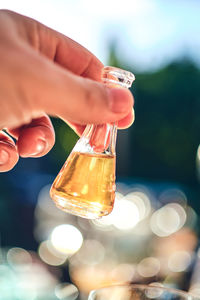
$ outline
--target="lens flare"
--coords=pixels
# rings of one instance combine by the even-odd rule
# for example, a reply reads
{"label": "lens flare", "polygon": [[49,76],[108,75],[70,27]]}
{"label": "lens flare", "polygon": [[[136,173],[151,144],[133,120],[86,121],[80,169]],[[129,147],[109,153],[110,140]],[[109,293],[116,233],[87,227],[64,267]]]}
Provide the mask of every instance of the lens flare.
{"label": "lens flare", "polygon": [[10,265],[14,268],[26,268],[30,267],[30,266],[32,262],[32,258],[29,252],[24,249],[20,248],[12,248],[8,250],[7,255],[7,260],[9,264]]}
{"label": "lens flare", "polygon": [[135,266],[130,264],[120,264],[114,268],[111,273],[111,276],[114,281],[119,282],[129,282],[133,279],[135,272]]}
{"label": "lens flare", "polygon": [[58,284],[55,289],[55,293],[56,297],[60,300],[74,300],[78,297],[79,293],[77,287],[75,285],[68,283],[61,283],[63,284]]}
{"label": "lens flare", "polygon": [[118,201],[116,201],[115,206],[111,215],[113,225],[118,229],[123,230],[128,230],[134,228],[139,221],[140,221],[140,217],[138,208],[135,204],[128,200],[124,199]]}
{"label": "lens flare", "polygon": [[137,206],[139,212],[140,220],[140,221],[148,216],[151,210],[151,206],[149,198],[144,192],[139,191],[135,191],[126,195],[125,198],[133,203]]}
{"label": "lens flare", "polygon": [[148,258],[144,258],[138,265],[137,270],[139,274],[143,277],[152,277],[156,275],[157,275],[160,270],[160,264],[159,260],[153,257],[146,257]]}
{"label": "lens flare", "polygon": [[[145,292],[145,294],[148,298],[153,299],[161,297],[161,296],[163,292],[162,288],[163,286],[164,285],[159,282],[153,282],[149,284],[150,288],[149,289],[147,288]],[[153,287],[155,288],[152,288]]]}
{"label": "lens flare", "polygon": [[52,244],[55,248],[57,250],[62,253],[69,255],[71,255],[75,253],[79,250],[82,245],[83,241],[83,237],[81,233],[75,226],[67,224],[63,224],[54,228],[50,238]]}
{"label": "lens flare", "polygon": [[59,266],[65,263],[67,256],[55,250],[52,246],[50,242],[51,241],[45,241],[41,243],[38,249],[38,253],[40,257],[46,264],[54,266]]}
{"label": "lens flare", "polygon": [[185,251],[178,251],[170,255],[168,262],[168,266],[171,271],[176,272],[182,272],[186,270],[189,266],[191,263],[192,257],[191,259],[191,254]]}
{"label": "lens flare", "polygon": [[89,265],[95,265],[103,261],[103,260],[105,256],[105,249],[104,247],[99,241],[95,240],[85,240],[84,243],[79,251],[76,256],[76,260],[77,258],[81,263]]}
{"label": "lens flare", "polygon": [[170,235],[176,232],[181,228],[182,228],[186,221],[186,213],[182,206],[177,203],[170,203],[161,208],[155,212],[154,213],[151,218],[150,222],[151,230],[157,235],[161,237],[169,236]]}

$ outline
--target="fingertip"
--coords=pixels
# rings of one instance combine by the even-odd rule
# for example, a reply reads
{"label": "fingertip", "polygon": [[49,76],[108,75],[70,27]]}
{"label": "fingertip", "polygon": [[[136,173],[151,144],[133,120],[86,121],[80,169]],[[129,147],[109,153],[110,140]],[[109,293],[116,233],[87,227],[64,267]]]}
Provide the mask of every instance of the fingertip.
{"label": "fingertip", "polygon": [[111,112],[119,114],[123,114],[130,111],[133,106],[134,102],[134,99],[132,93],[128,90],[124,88],[108,88],[108,95],[109,93],[108,102],[109,108]]}
{"label": "fingertip", "polygon": [[135,113],[133,108],[130,113],[124,118],[118,121],[118,128],[121,129],[126,129],[128,128],[134,123],[135,119]]}
{"label": "fingertip", "polygon": [[19,156],[16,148],[15,145],[13,145],[9,143],[2,141],[0,141],[0,172],[6,172],[12,169],[17,163],[19,159]]}
{"label": "fingertip", "polygon": [[55,135],[52,129],[48,127],[42,126],[37,126],[35,127],[31,127],[23,129],[21,132],[17,142],[17,146],[19,154],[22,157],[41,157],[48,153],[51,149],[53,146],[55,142]]}

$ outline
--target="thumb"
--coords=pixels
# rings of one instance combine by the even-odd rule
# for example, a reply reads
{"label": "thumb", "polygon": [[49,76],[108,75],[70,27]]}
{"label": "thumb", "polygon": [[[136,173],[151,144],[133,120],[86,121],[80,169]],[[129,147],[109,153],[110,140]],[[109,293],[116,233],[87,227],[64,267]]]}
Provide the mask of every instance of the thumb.
{"label": "thumb", "polygon": [[108,88],[102,83],[97,82],[93,80],[76,75],[69,71],[52,62],[47,61],[45,67],[46,68],[37,68],[43,71],[41,77],[40,86],[36,87],[39,96],[38,109],[44,111],[50,115],[56,115],[66,120],[80,124],[87,124],[91,123],[96,124],[118,121],[127,115],[132,110],[133,102],[133,97],[129,90],[118,88]]}

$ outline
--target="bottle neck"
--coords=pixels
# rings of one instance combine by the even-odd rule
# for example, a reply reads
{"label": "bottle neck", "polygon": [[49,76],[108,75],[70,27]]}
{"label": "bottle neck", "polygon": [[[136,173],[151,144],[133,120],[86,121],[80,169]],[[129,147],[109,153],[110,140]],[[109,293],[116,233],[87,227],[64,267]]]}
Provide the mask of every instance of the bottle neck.
{"label": "bottle neck", "polygon": [[[73,151],[81,152],[85,152],[95,154],[115,155],[115,151],[117,132],[117,124],[106,123],[108,124],[92,125],[87,125],[85,130],[82,136],[75,146]],[[118,68],[112,67],[103,67],[102,74],[101,78],[103,83],[107,86],[111,88],[115,87],[122,88],[129,88],[134,80],[135,80],[135,76],[131,73],[127,71]]]}
{"label": "bottle neck", "polygon": [[100,153],[108,155],[115,155],[115,149],[117,133],[117,124],[105,123],[107,124],[101,124],[97,125],[91,124],[87,125],[81,139],[84,139],[85,141],[92,150],[96,153]]}

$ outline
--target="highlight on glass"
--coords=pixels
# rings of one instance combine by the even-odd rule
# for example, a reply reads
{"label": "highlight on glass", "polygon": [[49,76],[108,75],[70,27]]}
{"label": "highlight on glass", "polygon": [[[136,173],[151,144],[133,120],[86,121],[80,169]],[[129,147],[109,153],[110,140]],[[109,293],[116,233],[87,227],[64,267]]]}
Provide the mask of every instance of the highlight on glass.
{"label": "highlight on glass", "polygon": [[194,296],[191,294],[180,290],[172,289],[164,287],[161,283],[156,283],[148,285],[132,284],[119,285],[115,285],[103,288],[90,292],[88,300],[144,300],[148,300],[152,299],[161,300],[195,300],[200,299],[199,297]]}

